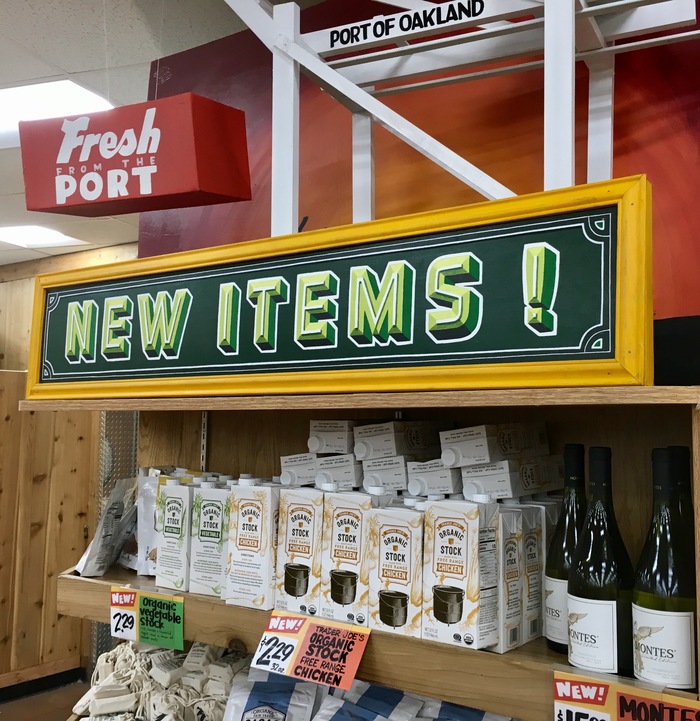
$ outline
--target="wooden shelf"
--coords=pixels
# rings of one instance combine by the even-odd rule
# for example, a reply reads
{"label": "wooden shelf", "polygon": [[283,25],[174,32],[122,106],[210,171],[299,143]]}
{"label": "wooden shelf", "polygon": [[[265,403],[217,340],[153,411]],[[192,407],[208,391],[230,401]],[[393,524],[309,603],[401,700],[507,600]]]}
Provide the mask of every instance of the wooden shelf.
{"label": "wooden shelf", "polygon": [[20,402],[20,410],[28,411],[103,410],[164,411],[191,410],[259,410],[404,408],[534,406],[561,406],[683,404],[700,404],[700,386],[649,386],[644,387],[538,388],[534,389],[376,393],[207,397],[71,399],[43,400],[25,400]]}
{"label": "wooden shelf", "polygon": [[[562,656],[550,652],[542,639],[504,655],[465,649],[373,631],[358,673],[360,678],[407,691],[431,696],[509,716],[515,716],[526,721],[540,721],[551,718],[553,713],[553,666],[565,662]],[[242,640],[250,651],[256,646],[266,626],[270,613],[228,605],[215,598],[185,593],[185,635],[186,639],[224,645],[234,638]],[[58,577],[58,613],[109,623],[110,590],[113,585],[126,586],[152,591],[157,590],[152,578],[138,576],[122,569],[112,569],[107,576],[99,578],[81,578],[69,570]]]}

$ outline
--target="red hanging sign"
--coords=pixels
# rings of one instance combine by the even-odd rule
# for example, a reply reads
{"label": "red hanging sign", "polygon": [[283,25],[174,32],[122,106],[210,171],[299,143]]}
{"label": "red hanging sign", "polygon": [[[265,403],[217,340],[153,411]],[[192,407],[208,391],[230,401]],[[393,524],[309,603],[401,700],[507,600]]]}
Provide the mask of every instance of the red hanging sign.
{"label": "red hanging sign", "polygon": [[244,112],[192,93],[185,94],[85,115],[19,123],[27,209],[92,217],[247,200],[251,195]]}

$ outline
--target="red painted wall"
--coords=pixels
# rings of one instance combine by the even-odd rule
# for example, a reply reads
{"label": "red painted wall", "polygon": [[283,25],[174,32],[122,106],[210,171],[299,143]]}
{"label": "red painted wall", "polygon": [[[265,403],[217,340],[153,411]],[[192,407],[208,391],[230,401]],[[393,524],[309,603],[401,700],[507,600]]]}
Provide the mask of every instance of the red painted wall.
{"label": "red painted wall", "polygon": [[[700,204],[695,199],[696,188],[700,187],[700,84],[696,70],[700,65],[700,40],[619,55],[616,67],[614,175],[648,174],[653,187],[655,318],[700,315],[700,246],[695,237],[700,221]],[[253,198],[250,202],[141,214],[139,252],[142,257],[269,236],[271,71],[270,53],[248,31],[161,60],[158,85],[153,77],[149,97],[192,91],[240,108],[246,112]],[[543,123],[543,71],[530,71],[391,97],[387,104],[520,195],[542,189]],[[307,230],[351,223],[350,112],[302,77],[300,160],[300,217],[308,215]],[[379,127],[375,134],[376,216],[384,217],[477,202],[483,198]],[[375,16],[383,7],[366,0],[329,0],[302,13],[302,32]],[[585,183],[587,92],[587,70],[581,62],[577,67],[577,183]]]}

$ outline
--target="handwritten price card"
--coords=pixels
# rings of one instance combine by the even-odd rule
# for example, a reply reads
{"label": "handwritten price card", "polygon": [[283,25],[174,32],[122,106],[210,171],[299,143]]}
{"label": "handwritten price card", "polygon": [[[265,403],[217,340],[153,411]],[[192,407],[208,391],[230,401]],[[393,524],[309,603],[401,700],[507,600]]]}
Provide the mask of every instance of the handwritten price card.
{"label": "handwritten price card", "polygon": [[116,587],[112,587],[110,598],[110,617],[111,635],[116,638],[133,641],[139,641],[162,647],[178,650],[184,649],[184,597],[159,594]]}
{"label": "handwritten price card", "polygon": [[668,692],[655,691],[635,687],[621,679],[610,678],[615,680],[610,683],[601,681],[600,677],[593,678],[556,671],[554,671],[554,721],[652,721],[656,719],[660,721],[695,721],[700,718],[700,702],[685,697],[675,696]]}
{"label": "handwritten price card", "polygon": [[315,619],[301,615],[274,610],[254,656],[253,667],[299,679],[349,690],[355,676],[369,637],[369,629],[335,621]]}
{"label": "handwritten price card", "polygon": [[110,616],[111,636],[117,638],[133,641],[137,641],[138,625],[138,592],[130,590],[113,587],[111,589]]}

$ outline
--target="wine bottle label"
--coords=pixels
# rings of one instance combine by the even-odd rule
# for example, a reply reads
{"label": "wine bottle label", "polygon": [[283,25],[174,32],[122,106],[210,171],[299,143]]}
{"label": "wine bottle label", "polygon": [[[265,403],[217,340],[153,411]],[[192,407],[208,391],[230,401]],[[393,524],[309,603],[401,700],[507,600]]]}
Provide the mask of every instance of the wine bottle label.
{"label": "wine bottle label", "polygon": [[632,604],[634,655],[634,673],[636,678],[678,689],[691,688],[695,686],[696,665],[694,640],[695,632],[694,612],[664,612],[645,608]]}
{"label": "wine bottle label", "polygon": [[568,608],[569,663],[577,667],[598,672],[617,673],[618,669],[617,648],[617,631],[616,602],[586,599],[568,594],[567,604]]}
{"label": "wine bottle label", "polygon": [[568,645],[567,610],[567,581],[545,576],[544,593],[545,616],[544,621],[546,638],[554,642]]}

